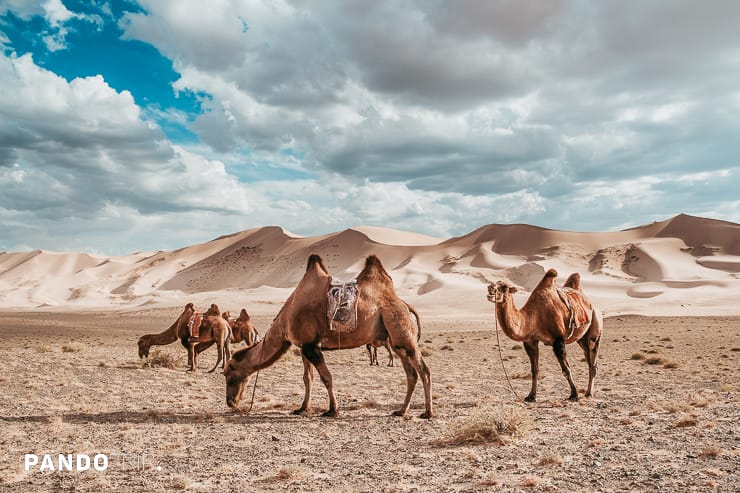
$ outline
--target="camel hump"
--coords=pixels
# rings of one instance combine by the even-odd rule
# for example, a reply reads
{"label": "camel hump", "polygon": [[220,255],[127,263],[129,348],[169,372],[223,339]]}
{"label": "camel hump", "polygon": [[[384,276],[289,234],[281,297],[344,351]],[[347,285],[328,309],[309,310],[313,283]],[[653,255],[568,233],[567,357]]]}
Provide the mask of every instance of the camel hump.
{"label": "camel hump", "polygon": [[552,287],[554,285],[554,281],[558,274],[556,270],[551,268],[547,271],[542,279],[535,289],[540,289]]}
{"label": "camel hump", "polygon": [[191,309],[189,310],[194,310],[194,304],[192,302],[185,304],[185,310]]}
{"label": "camel hump", "polygon": [[376,274],[387,279],[392,281],[390,276],[385,269],[380,259],[375,255],[371,253],[366,259],[365,267],[358,277],[358,279],[360,278],[372,276]]}
{"label": "camel hump", "polygon": [[576,290],[580,290],[580,274],[578,273],[572,273],[567,279],[564,284],[564,287],[569,288]]}
{"label": "camel hump", "polygon": [[240,314],[240,318],[243,318],[247,320],[250,320],[250,317],[247,312],[246,309],[242,308]]}

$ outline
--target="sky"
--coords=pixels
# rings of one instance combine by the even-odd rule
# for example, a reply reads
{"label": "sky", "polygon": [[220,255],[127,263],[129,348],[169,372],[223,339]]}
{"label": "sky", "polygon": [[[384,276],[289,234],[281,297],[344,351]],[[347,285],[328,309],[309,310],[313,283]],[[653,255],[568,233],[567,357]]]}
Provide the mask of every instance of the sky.
{"label": "sky", "polygon": [[286,1],[192,0],[0,0],[0,251],[52,250],[118,255],[144,250],[171,250],[254,227],[276,224],[300,235],[323,234],[359,225],[372,225],[449,238],[490,223],[522,223],[575,231],[611,231],[666,219],[682,212],[740,223],[740,1],[627,0],[619,2],[511,0]]}

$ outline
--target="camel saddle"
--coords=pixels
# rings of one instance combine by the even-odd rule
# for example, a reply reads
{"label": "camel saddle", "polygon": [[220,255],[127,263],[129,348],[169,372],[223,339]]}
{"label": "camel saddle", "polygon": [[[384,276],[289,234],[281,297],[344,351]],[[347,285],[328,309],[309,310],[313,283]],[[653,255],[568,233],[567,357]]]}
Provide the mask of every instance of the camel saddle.
{"label": "camel saddle", "polygon": [[589,311],[580,292],[570,288],[556,288],[559,296],[568,308],[570,314],[569,319],[568,329],[570,332],[568,338],[570,338],[576,329],[587,323],[589,320]]}
{"label": "camel saddle", "polygon": [[330,288],[327,294],[328,299],[327,314],[330,324],[330,330],[342,332],[349,332],[355,329],[357,325],[357,302],[360,294],[356,278],[351,281],[345,282],[332,280],[330,283]]}
{"label": "camel saddle", "polygon": [[190,337],[199,338],[199,331],[202,321],[202,313],[195,311],[188,321],[188,326]]}

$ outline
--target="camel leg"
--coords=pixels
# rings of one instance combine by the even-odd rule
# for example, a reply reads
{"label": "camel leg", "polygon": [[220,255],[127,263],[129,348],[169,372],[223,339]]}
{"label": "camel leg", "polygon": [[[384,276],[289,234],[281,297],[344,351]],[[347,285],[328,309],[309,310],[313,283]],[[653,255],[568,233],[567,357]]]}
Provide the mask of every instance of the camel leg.
{"label": "camel leg", "polygon": [[293,411],[293,414],[298,415],[306,415],[309,413],[311,396],[312,384],[314,379],[313,366],[307,358],[302,355],[302,360],[304,368],[304,372],[303,377],[305,393],[303,402],[300,408]]}
{"label": "camel leg", "polygon": [[429,368],[423,360],[420,353],[417,348],[413,349],[397,348],[397,353],[400,357],[407,375],[407,395],[402,409],[393,414],[403,416],[407,410],[417,381],[419,376],[421,377],[425,396],[425,412],[419,416],[424,419],[431,419],[434,415],[432,410],[431,393],[431,374]]}
{"label": "camel leg", "polygon": [[215,371],[215,370],[224,359],[224,346],[221,342],[217,346],[217,348],[218,354],[216,363],[212,369],[207,372],[211,373]]}
{"label": "camel leg", "polygon": [[371,366],[374,364],[377,365],[377,349],[373,347],[369,342],[367,345],[366,343],[366,348],[368,352]]}
{"label": "camel leg", "polygon": [[578,342],[582,349],[589,368],[589,382],[585,397],[591,397],[593,394],[593,385],[597,372],[598,365],[597,358],[600,341],[600,336],[592,334],[590,329],[585,336],[581,338]]}
{"label": "camel leg", "polygon": [[326,364],[322,353],[318,347],[314,344],[304,344],[302,347],[302,353],[317,370],[321,378],[322,382],[326,387],[329,397],[329,409],[321,415],[325,417],[336,417],[338,414],[336,397],[335,397],[333,389],[333,380]]}
{"label": "camel leg", "polygon": [[386,348],[388,352],[389,360],[387,366],[389,367],[393,367],[394,365],[394,359],[393,354],[390,348],[390,345],[388,344],[387,343]]}
{"label": "camel leg", "polygon": [[578,401],[578,393],[571,375],[571,371],[567,360],[565,342],[561,339],[557,339],[553,345],[553,350],[560,365],[563,373],[566,377],[570,387],[571,393],[568,400]]}
{"label": "camel leg", "polygon": [[524,348],[530,360],[531,380],[531,389],[529,394],[524,400],[527,402],[535,402],[537,390],[539,369],[538,363],[539,353],[539,341],[533,341],[531,342],[523,342]]}

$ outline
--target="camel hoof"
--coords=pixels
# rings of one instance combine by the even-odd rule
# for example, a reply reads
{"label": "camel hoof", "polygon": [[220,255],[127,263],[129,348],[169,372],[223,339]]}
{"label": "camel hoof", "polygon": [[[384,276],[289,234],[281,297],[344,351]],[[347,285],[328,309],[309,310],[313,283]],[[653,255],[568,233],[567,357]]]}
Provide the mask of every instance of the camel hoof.
{"label": "camel hoof", "polygon": [[394,416],[402,417],[405,416],[406,412],[402,410],[399,410],[395,411],[391,414]]}
{"label": "camel hoof", "polygon": [[321,414],[322,417],[336,417],[338,416],[338,412],[335,410],[329,409]]}
{"label": "camel hoof", "polygon": [[307,410],[303,408],[299,408],[292,411],[293,416],[294,415],[305,416],[309,415]]}
{"label": "camel hoof", "polygon": [[532,395],[528,395],[524,400],[526,402],[535,402],[536,400],[536,396]]}
{"label": "camel hoof", "polygon": [[424,419],[430,419],[434,417],[434,413],[430,411],[428,412],[424,411],[419,417],[419,418]]}
{"label": "camel hoof", "polygon": [[567,399],[570,401],[577,402],[579,399],[578,395],[572,395]]}

